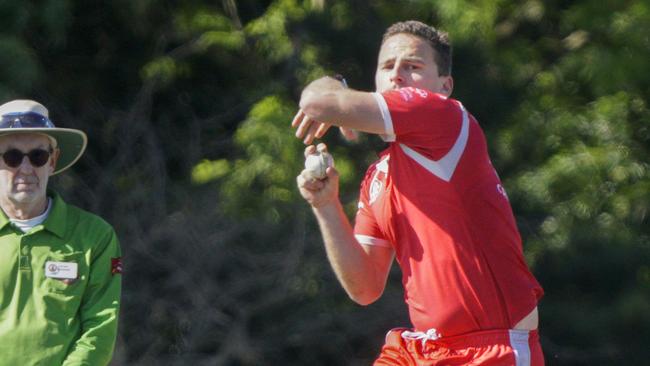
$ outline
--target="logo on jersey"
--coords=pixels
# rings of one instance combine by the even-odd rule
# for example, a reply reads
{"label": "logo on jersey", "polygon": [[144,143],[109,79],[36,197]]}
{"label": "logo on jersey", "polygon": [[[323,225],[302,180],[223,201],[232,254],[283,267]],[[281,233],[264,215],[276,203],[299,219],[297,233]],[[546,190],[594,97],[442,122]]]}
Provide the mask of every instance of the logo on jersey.
{"label": "logo on jersey", "polygon": [[383,159],[376,165],[376,169],[374,173],[373,178],[370,184],[369,191],[369,204],[373,204],[381,194],[384,190],[384,186],[386,178],[388,171],[388,163],[390,155],[388,155]]}
{"label": "logo on jersey", "polygon": [[506,200],[509,200],[507,193],[505,189],[501,184],[497,184],[496,188],[498,193],[502,195]]}
{"label": "logo on jersey", "polygon": [[[497,192],[501,195],[507,200],[509,201],[509,198],[507,193],[505,189],[501,183],[497,183],[496,188]],[[498,172],[492,167],[492,170],[495,176],[498,180],[500,180]],[[492,163],[491,160],[487,159],[488,163],[492,166]]]}
{"label": "logo on jersey", "polygon": [[399,93],[403,100],[408,102],[409,101],[413,98],[413,94],[411,90],[410,89],[412,88],[401,88],[403,89],[399,89]]}
{"label": "logo on jersey", "polygon": [[378,179],[377,175],[376,174],[371,183],[369,191],[369,203],[371,204],[375,202],[381,192],[383,187],[383,183],[382,181]]}
{"label": "logo on jersey", "polygon": [[422,98],[427,98],[429,93],[425,90],[417,88],[409,87],[405,87],[407,88],[402,88],[398,90],[399,93],[403,100],[407,102],[411,101],[414,97],[416,95],[420,96]]}

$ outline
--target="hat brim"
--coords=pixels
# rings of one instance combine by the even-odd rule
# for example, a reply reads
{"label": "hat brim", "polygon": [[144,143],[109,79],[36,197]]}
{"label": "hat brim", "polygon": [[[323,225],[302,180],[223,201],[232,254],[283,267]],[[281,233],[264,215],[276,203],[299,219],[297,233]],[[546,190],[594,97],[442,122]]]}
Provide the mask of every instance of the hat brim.
{"label": "hat brim", "polygon": [[44,134],[53,137],[57,142],[57,146],[60,150],[60,154],[53,175],[57,174],[65,170],[74,164],[83,154],[87,145],[87,136],[83,131],[74,129],[62,128],[13,128],[8,130],[0,131],[0,136],[21,133],[35,133]]}

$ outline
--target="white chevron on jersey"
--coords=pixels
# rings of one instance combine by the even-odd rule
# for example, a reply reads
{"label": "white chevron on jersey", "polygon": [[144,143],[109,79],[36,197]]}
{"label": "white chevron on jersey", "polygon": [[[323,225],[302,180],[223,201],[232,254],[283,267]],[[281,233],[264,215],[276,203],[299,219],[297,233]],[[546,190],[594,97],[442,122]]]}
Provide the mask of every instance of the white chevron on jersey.
{"label": "white chevron on jersey", "polygon": [[459,103],[462,113],[462,125],[460,133],[454,145],[446,155],[437,161],[430,159],[401,143],[399,145],[407,155],[433,174],[447,182],[449,182],[465,149],[467,143],[469,132],[469,119],[468,114],[464,107]]}

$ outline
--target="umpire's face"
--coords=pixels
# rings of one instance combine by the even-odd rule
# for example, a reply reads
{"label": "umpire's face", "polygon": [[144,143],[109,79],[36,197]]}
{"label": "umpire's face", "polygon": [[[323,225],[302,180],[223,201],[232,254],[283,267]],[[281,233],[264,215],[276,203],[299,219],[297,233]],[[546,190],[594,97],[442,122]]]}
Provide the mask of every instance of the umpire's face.
{"label": "umpire's face", "polygon": [[13,134],[0,136],[0,153],[2,157],[0,161],[0,199],[4,205],[10,204],[17,209],[28,209],[44,203],[46,199],[46,190],[49,177],[53,172],[56,165],[56,159],[58,155],[58,150],[53,151],[50,141],[45,135],[33,133],[17,133]]}

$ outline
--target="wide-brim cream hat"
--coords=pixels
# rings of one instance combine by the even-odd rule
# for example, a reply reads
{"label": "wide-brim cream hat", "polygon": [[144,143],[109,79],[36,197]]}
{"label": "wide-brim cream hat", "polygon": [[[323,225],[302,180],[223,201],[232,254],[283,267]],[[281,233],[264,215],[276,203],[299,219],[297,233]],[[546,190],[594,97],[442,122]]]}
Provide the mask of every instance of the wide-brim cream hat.
{"label": "wide-brim cream hat", "polygon": [[31,100],[13,100],[0,106],[0,136],[19,133],[38,133],[46,135],[54,139],[56,146],[61,151],[53,174],[59,173],[70,167],[81,157],[87,146],[87,136],[82,130],[55,127],[49,118],[49,111],[41,104]]}

